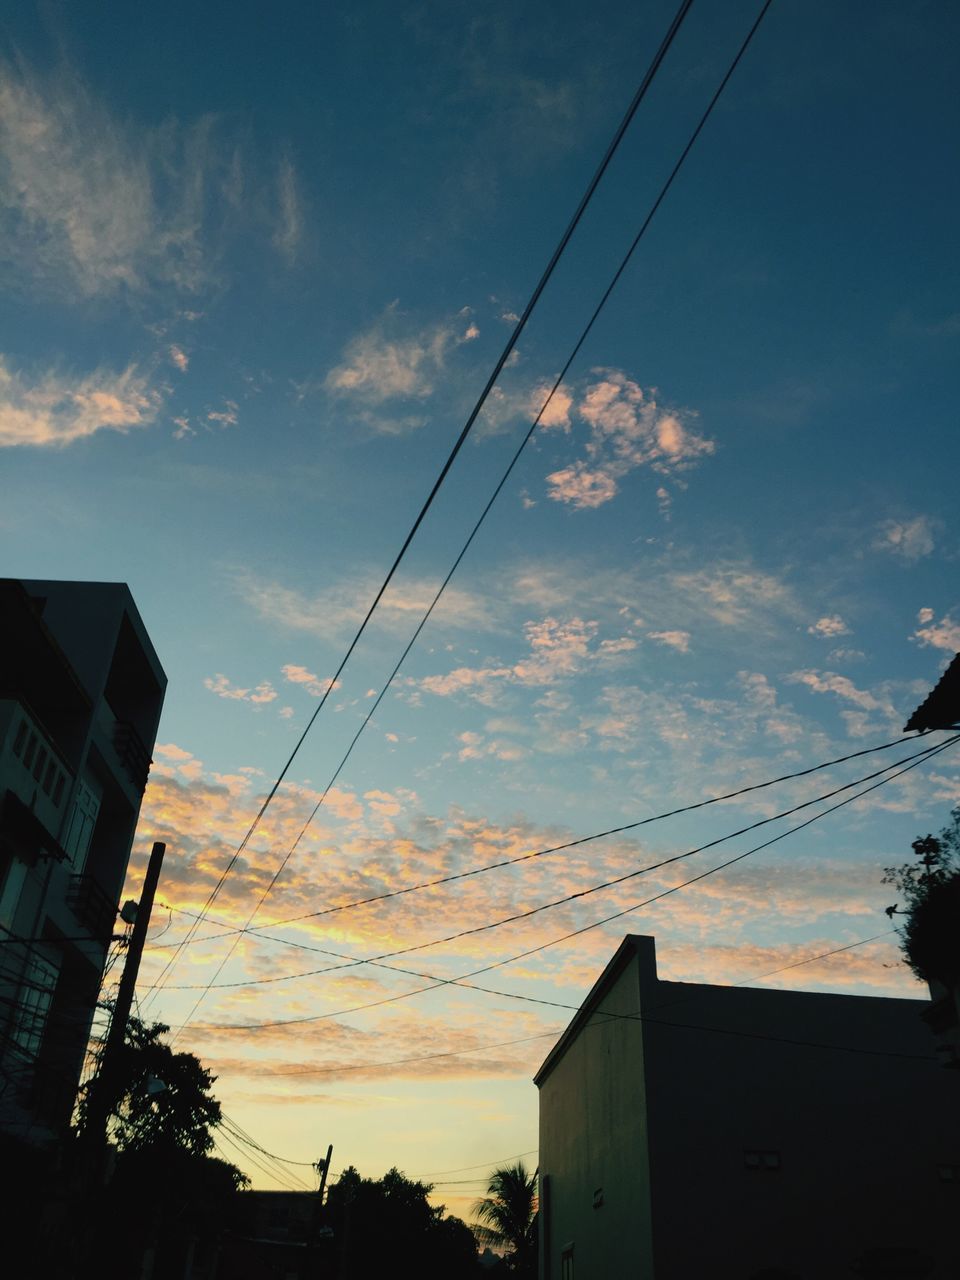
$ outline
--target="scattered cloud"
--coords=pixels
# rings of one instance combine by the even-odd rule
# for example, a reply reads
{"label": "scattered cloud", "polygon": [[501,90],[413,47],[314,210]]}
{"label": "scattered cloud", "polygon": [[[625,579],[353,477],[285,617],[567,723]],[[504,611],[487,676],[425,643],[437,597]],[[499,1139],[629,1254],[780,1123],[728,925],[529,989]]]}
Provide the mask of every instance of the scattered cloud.
{"label": "scattered cloud", "polygon": [[132,365],[120,373],[101,370],[79,377],[50,370],[32,378],[14,370],[0,356],[0,446],[61,447],[90,436],[103,429],[125,433],[132,429],[148,426],[155,421],[161,405],[161,393],[151,386],[148,378]]}
{"label": "scattered cloud", "polygon": [[863,651],[855,648],[845,647],[840,647],[830,651],[827,656],[827,660],[834,663],[849,662],[855,662],[863,660],[866,656]]}
{"label": "scattered cloud", "polygon": [[180,372],[186,372],[189,366],[189,358],[180,346],[174,344],[169,347],[168,352],[170,360]]}
{"label": "scattered cloud", "polygon": [[[324,638],[338,638],[361,621],[380,584],[371,574],[343,581],[312,595],[241,571],[234,578],[237,589],[255,611],[267,620],[296,631],[302,631]],[[464,589],[452,586],[445,591],[431,619],[435,625],[470,631],[487,631],[498,627],[504,605]],[[421,580],[392,585],[381,601],[375,616],[376,624],[391,631],[412,629],[432,601],[439,583]]]}
{"label": "scattered cloud", "polygon": [[673,648],[683,653],[688,653],[690,645],[690,633],[682,630],[669,630],[665,631],[648,632],[647,637],[662,645]]}
{"label": "scattered cloud", "polygon": [[424,400],[433,394],[439,376],[444,372],[447,359],[452,350],[479,337],[479,330],[472,321],[461,334],[455,319],[421,329],[411,334],[405,332],[395,303],[370,330],[353,338],[344,349],[340,363],[328,371],[323,386],[332,395],[349,398],[368,408],[376,408],[391,400]]}
{"label": "scattered cloud", "polygon": [[259,705],[269,703],[275,700],[278,694],[269,681],[262,682],[253,688],[244,688],[233,685],[223,673],[218,673],[213,677],[205,677],[204,682],[205,687],[218,696],[229,700],[246,701]]}
{"label": "scattered cloud", "polygon": [[225,400],[221,410],[207,412],[206,417],[209,422],[216,424],[223,429],[237,425],[238,420],[238,404],[231,400]]}
{"label": "scattered cloud", "polygon": [[827,638],[831,638],[850,634],[850,629],[839,615],[823,616],[816,622],[807,628],[809,634],[816,635]]}
{"label": "scattered cloud", "polygon": [[828,671],[794,671],[787,676],[787,680],[796,685],[804,685],[818,694],[834,694],[866,712],[891,709],[889,701],[882,701],[866,690],[860,689],[846,676],[838,676],[836,672]]}
{"label": "scattered cloud", "polygon": [[689,572],[680,572],[670,575],[670,583],[683,600],[722,625],[747,629],[755,629],[771,625],[773,618],[799,614],[799,607],[789,586],[774,575],[745,566],[736,565],[715,567]]}
{"label": "scattered cloud", "polygon": [[277,176],[277,196],[278,214],[272,240],[274,246],[280,254],[290,262],[295,259],[302,235],[303,227],[303,218],[296,172],[289,158],[284,158],[279,165]]}
{"label": "scattered cloud", "polygon": [[919,515],[909,519],[899,520],[889,520],[881,525],[873,546],[877,549],[886,551],[909,563],[914,562],[932,553],[935,547],[935,536],[939,523],[927,515]]}
{"label": "scattered cloud", "polygon": [[[298,685],[311,695],[321,697],[331,688],[330,678],[322,679],[302,666],[292,664],[288,664],[282,667],[282,674],[288,682]],[[340,687],[340,680],[331,686],[335,689]]]}
{"label": "scattered cloud", "polygon": [[[715,443],[699,434],[694,427],[696,415],[690,411],[667,410],[660,407],[653,391],[646,391],[623,372],[605,367],[593,371],[596,376],[569,407],[564,426],[569,424],[569,409],[591,429],[584,456],[547,476],[549,497],[579,509],[600,507],[616,496],[621,478],[641,466],[667,476],[687,469],[715,451]],[[662,485],[657,494],[662,511],[669,508],[669,495]]]}
{"label": "scattered cloud", "polygon": [[529,621],[524,625],[523,632],[529,652],[515,663],[470,667],[458,667],[443,675],[428,676],[415,682],[423,691],[439,696],[467,693],[482,703],[489,703],[495,696],[497,687],[507,684],[534,688],[545,687],[578,674],[587,668],[615,664],[622,656],[637,648],[637,641],[629,636],[610,638],[597,642],[598,622],[574,617],[564,622],[553,616],[539,621]]}
{"label": "scattered cloud", "polygon": [[922,609],[918,616],[919,627],[913,632],[913,638],[921,644],[952,653],[960,651],[960,622],[946,614],[939,622],[935,622],[933,609]]}

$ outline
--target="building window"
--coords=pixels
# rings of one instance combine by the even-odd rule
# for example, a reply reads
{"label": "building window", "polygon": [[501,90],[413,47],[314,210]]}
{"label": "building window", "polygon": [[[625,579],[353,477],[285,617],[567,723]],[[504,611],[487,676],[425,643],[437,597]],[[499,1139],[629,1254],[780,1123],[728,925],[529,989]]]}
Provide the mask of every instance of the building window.
{"label": "building window", "polygon": [[29,735],[23,757],[23,765],[29,770],[32,765],[38,742],[37,735],[32,732]]}
{"label": "building window", "polygon": [[781,1167],[781,1158],[779,1150],[767,1149],[744,1149],[744,1165],[748,1170],[774,1172],[779,1171]]}
{"label": "building window", "polygon": [[22,719],[19,723],[13,747],[13,751],[16,756],[20,757],[27,738],[28,730],[27,722]]}
{"label": "building window", "polygon": [[47,765],[42,785],[44,791],[48,796],[52,796],[53,783],[58,773],[55,762],[51,759]]}
{"label": "building window", "polygon": [[61,803],[65,782],[65,777],[62,773],[58,773],[53,791],[52,799],[55,806],[59,808]]}
{"label": "building window", "polygon": [[43,775],[44,769],[48,756],[47,750],[45,746],[41,745],[37,753],[33,768],[33,776],[36,781],[40,782]]}
{"label": "building window", "polygon": [[52,962],[36,954],[32,954],[29,959],[17,994],[17,1003],[9,1037],[31,1060],[38,1055],[59,972],[58,967]]}
{"label": "building window", "polygon": [[563,1245],[561,1253],[561,1261],[560,1280],[574,1280],[574,1247],[573,1243]]}
{"label": "building window", "polygon": [[64,842],[64,847],[68,860],[76,872],[81,872],[85,864],[100,807],[99,799],[82,780],[78,785],[68,832]]}

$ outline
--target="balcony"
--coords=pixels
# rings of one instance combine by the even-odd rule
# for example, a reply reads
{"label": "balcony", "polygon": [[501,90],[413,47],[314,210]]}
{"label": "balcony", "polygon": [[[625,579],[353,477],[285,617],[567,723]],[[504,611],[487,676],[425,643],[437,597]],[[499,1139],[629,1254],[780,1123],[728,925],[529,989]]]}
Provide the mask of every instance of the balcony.
{"label": "balcony", "polygon": [[116,720],[113,727],[113,744],[122,766],[133,784],[141,795],[144,791],[150,770],[151,758],[142,740],[133,725],[127,721]]}
{"label": "balcony", "polygon": [[112,933],[117,912],[117,906],[93,876],[85,874],[71,876],[66,895],[66,901],[79,922],[87,929],[93,938],[107,942]]}

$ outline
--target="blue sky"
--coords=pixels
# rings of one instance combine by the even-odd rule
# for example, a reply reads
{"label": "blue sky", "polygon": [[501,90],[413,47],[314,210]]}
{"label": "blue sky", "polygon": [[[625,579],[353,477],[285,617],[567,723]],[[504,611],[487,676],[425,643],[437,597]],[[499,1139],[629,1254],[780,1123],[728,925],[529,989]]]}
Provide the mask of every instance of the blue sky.
{"label": "blue sky", "polygon": [[[0,450],[0,533],[10,574],[128,581],[171,680],[130,883],[154,837],[169,843],[164,901],[187,912],[201,905],[313,710],[511,330],[673,14],[669,4],[441,5],[129,7],[22,6],[4,22],[0,71]],[[273,921],[561,842],[892,739],[960,644],[956,583],[957,111],[951,76],[959,16],[949,3],[804,4],[778,0],[444,599],[257,920]],[[407,991],[415,979],[366,968],[210,993],[184,1039],[216,1069],[224,1105],[271,1150],[308,1160],[327,1142],[372,1175],[395,1164],[414,1174],[477,1164],[536,1147],[535,1069],[564,1011],[452,989],[284,1031],[216,1032],[203,1024],[324,1015]],[[242,924],[308,815],[553,380],[757,12],[753,4],[698,0],[476,428],[254,842],[217,901],[217,919]],[[492,986],[576,1006],[627,928],[656,934],[664,975],[735,981],[884,931],[881,872],[960,800],[957,769],[947,754],[715,879],[490,976]],[[866,762],[519,867],[273,932],[359,958],[424,942],[534,906],[702,843],[880,767]],[[675,869],[410,958],[410,967],[453,977],[623,909],[686,874]],[[887,938],[771,981],[890,994],[916,990]],[[176,1024],[216,969],[226,946],[191,946],[147,1011]],[[320,967],[306,951],[247,937],[216,981],[251,982]],[[145,967],[144,992],[189,918],[174,914]],[[475,1047],[475,1054],[373,1070],[368,1063]],[[543,1037],[492,1052],[481,1045]]]}

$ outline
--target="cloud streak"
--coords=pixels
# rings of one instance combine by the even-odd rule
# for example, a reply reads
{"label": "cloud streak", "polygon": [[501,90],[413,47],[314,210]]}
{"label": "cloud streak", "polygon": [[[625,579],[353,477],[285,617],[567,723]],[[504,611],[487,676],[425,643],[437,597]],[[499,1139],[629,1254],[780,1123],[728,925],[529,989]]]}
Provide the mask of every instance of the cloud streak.
{"label": "cloud streak", "polygon": [[162,285],[190,295],[216,281],[225,231],[238,222],[272,227],[275,248],[290,259],[299,239],[301,219],[294,172],[289,160],[280,165],[276,210],[259,207],[256,195],[243,199],[241,153],[219,136],[212,116],[185,125],[171,119],[158,126],[136,126],[113,116],[91,93],[77,74],[63,68],[47,75],[35,74],[22,63],[0,62],[0,220],[9,266],[56,292],[89,298],[139,292]]}
{"label": "cloud streak", "polygon": [[104,430],[122,433],[148,426],[154,422],[161,407],[162,395],[150,383],[149,379],[133,365],[119,373],[101,369],[81,377],[50,370],[32,378],[15,370],[0,356],[0,447],[27,446],[42,448],[64,447]]}

